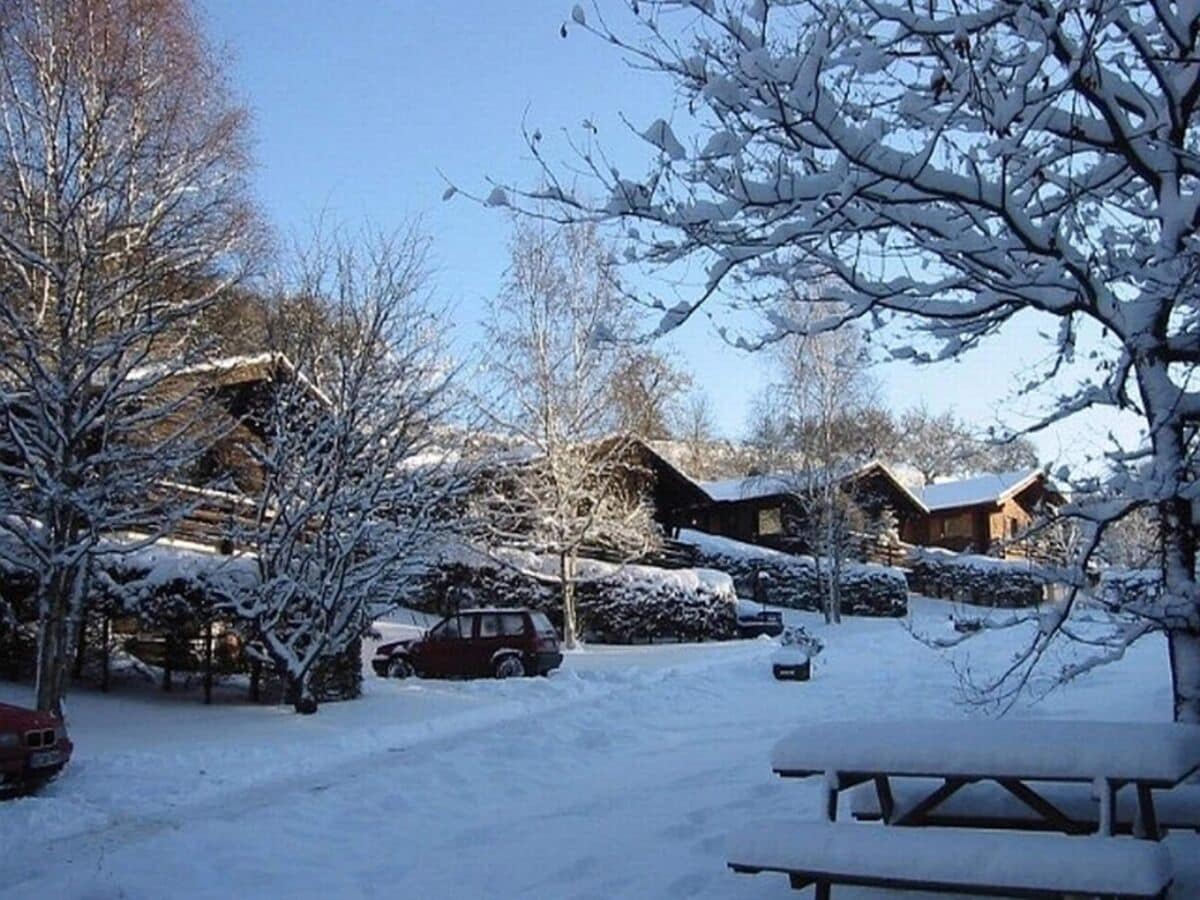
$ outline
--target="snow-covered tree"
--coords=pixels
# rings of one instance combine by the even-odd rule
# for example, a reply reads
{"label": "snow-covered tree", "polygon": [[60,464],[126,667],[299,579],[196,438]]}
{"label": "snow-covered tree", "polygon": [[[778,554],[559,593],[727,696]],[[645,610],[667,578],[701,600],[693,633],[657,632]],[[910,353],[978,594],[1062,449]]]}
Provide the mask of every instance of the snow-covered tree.
{"label": "snow-covered tree", "polygon": [[[150,489],[198,451],[195,420],[178,394],[158,387],[201,343],[188,330],[194,316],[243,275],[253,220],[245,186],[244,113],[227,98],[224,78],[187,4],[179,0],[0,3],[0,423],[0,554],[36,574],[38,621],[37,706],[58,709],[66,687],[66,661],[78,630],[91,563],[105,535],[133,530],[154,536],[171,522],[172,505],[157,503]],[[105,553],[131,548],[128,543],[107,545]]]}
{"label": "snow-covered tree", "polygon": [[[299,712],[316,711],[311,681],[315,666],[361,638],[372,620],[400,602],[424,574],[453,529],[465,482],[441,439],[455,400],[444,340],[446,322],[427,296],[427,240],[412,229],[390,236],[367,236],[355,242],[318,240],[302,253],[287,295],[274,308],[283,312],[267,329],[292,356],[279,352],[275,390],[262,428],[265,438],[257,453],[264,484],[256,496],[255,525],[237,536],[257,562],[258,578],[254,588],[227,599],[239,619],[251,623],[252,640],[287,679],[291,700]],[[319,309],[322,327],[310,329],[300,340],[291,328],[296,297]]]}
{"label": "snow-covered tree", "polygon": [[[514,227],[511,264],[504,290],[492,301],[486,334],[485,373],[493,391],[479,403],[484,419],[513,445],[510,462],[497,471],[477,498],[476,518],[482,525],[484,542],[492,548],[517,548],[555,557],[562,600],[564,643],[571,648],[577,641],[575,586],[579,579],[578,560],[591,548],[629,561],[645,553],[654,542],[653,522],[640,488],[644,483],[627,439],[612,433],[617,423],[610,387],[620,360],[612,325],[623,315],[621,296],[613,281],[609,253],[591,226],[573,226],[557,229],[519,220]],[[542,578],[542,572],[529,570],[529,577]]]}
{"label": "snow-covered tree", "polygon": [[[856,317],[885,325],[896,316],[920,328],[921,336],[891,345],[894,357],[943,360],[969,350],[1016,318],[1047,320],[1053,360],[1024,390],[1047,401],[1041,428],[1097,406],[1129,411],[1145,425],[1143,443],[1113,449],[1105,489],[1077,493],[1070,511],[1088,525],[1080,559],[1096,549],[1109,525],[1149,507],[1160,522],[1162,599],[1123,609],[1098,658],[1118,658],[1133,639],[1155,631],[1167,633],[1177,718],[1200,722],[1200,591],[1196,582],[1195,441],[1200,402],[1191,373],[1200,360],[1198,138],[1200,6],[1175,0],[1047,0],[744,2],[639,0],[621,26],[606,22],[597,7],[575,9],[567,33],[590,32],[674,82],[680,97],[675,123],[659,118],[640,132],[656,158],[646,173],[618,172],[595,141],[579,149],[603,202],[590,204],[548,163],[535,190],[495,189],[494,200],[544,210],[564,220],[622,220],[631,258],[672,269],[700,265],[708,276],[695,296],[665,306],[660,331],[668,331],[721,297],[770,307],[780,284],[817,283],[832,313],[812,326],[824,331]],[[997,688],[1020,688],[1067,621],[1080,596],[1074,593],[1058,623],[1046,623]],[[766,340],[804,329],[786,317],[770,316]],[[528,140],[537,159],[549,156],[540,131]],[[1058,673],[1066,679],[1084,669],[1076,665]]]}

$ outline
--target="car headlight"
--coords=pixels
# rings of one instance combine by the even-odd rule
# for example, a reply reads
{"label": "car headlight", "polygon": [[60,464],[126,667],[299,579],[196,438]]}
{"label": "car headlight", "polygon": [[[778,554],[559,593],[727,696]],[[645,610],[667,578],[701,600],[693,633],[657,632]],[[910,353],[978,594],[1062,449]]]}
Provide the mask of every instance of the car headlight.
{"label": "car headlight", "polygon": [[56,743],[66,739],[67,733],[65,725],[56,725],[54,730]]}
{"label": "car headlight", "polygon": [[0,748],[10,748],[20,746],[20,736],[18,733],[6,732],[0,732]]}

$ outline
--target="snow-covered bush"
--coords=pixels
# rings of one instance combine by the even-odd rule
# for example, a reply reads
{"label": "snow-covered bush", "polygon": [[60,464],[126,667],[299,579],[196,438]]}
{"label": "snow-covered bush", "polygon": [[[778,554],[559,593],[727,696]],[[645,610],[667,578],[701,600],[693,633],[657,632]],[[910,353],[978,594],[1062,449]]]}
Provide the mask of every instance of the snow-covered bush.
{"label": "snow-covered bush", "polygon": [[1046,579],[1026,562],[929,549],[916,551],[909,575],[909,585],[914,592],[930,596],[950,599],[982,606],[1005,607],[1026,607],[1040,604],[1045,597]]}
{"label": "snow-covered bush", "polygon": [[[197,671],[203,666],[200,643],[205,625],[214,624],[222,637],[214,646],[214,670],[221,675],[249,671],[255,633],[250,623],[237,617],[235,607],[238,595],[252,587],[257,574],[249,557],[227,557],[162,541],[122,554],[97,556],[89,581],[90,588],[83,609],[84,637],[80,670],[86,674],[98,670],[102,651],[100,622],[106,618],[121,626],[111,630],[111,647],[128,647],[147,664],[180,671]],[[26,572],[11,565],[0,569],[0,596],[10,599],[13,612],[7,623],[0,620],[0,658],[5,664],[0,674],[23,678],[31,674],[36,645],[31,641],[27,623],[35,618]],[[318,701],[350,699],[362,693],[360,643],[355,641],[341,653],[323,656],[316,665],[312,681]],[[269,672],[266,695],[273,694]]]}
{"label": "snow-covered bush", "polygon": [[781,647],[789,648],[809,660],[814,659],[824,650],[824,643],[819,637],[812,635],[802,626],[787,626],[780,636],[779,641]]}
{"label": "snow-covered bush", "polygon": [[[731,575],[739,595],[754,596],[756,580],[764,585],[766,596],[757,598],[774,605],[807,610],[821,610],[822,595],[816,561],[812,557],[789,554],[691,530],[684,530],[679,539],[696,547],[699,564],[725,572]],[[843,563],[840,582],[843,614],[898,616],[906,614],[908,588],[903,573],[893,568],[871,564]]]}
{"label": "snow-covered bush", "polygon": [[1108,606],[1116,608],[1152,608],[1161,596],[1163,585],[1163,576],[1161,570],[1151,569],[1110,568],[1101,573],[1096,593],[1099,599]]}
{"label": "snow-covered bush", "polygon": [[[639,565],[619,565],[581,558],[576,585],[580,632],[591,640],[606,642],[626,642],[671,637],[684,640],[728,639],[736,632],[736,598],[732,581],[725,573],[701,569],[671,570]],[[543,611],[560,628],[562,613],[558,585],[551,581],[553,559],[509,550],[496,559],[476,554],[462,554],[442,564],[430,577],[423,597],[409,601],[410,606],[447,615],[457,607],[524,606]]]}

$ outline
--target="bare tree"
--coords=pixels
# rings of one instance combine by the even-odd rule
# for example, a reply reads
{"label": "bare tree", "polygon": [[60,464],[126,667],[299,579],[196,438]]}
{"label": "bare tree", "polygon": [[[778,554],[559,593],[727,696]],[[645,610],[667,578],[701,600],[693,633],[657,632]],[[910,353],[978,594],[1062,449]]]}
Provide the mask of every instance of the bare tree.
{"label": "bare tree", "polygon": [[[180,419],[180,397],[155,391],[172,367],[186,362],[198,344],[188,336],[188,322],[245,273],[253,221],[245,184],[244,113],[227,98],[224,77],[183,0],[69,2],[0,4],[0,420],[0,546],[36,574],[38,617],[37,706],[57,710],[65,691],[66,656],[78,629],[91,564],[104,535],[135,529],[155,535],[171,519],[171,510],[151,501],[151,487],[197,452],[195,435]],[[104,552],[119,552],[129,544],[110,544]]]}
{"label": "bare tree", "polygon": [[[258,452],[264,484],[256,499],[255,527],[238,536],[257,561],[258,578],[253,587],[228,600],[239,618],[251,623],[254,640],[287,679],[292,703],[300,713],[317,710],[311,681],[315,665],[340,653],[365,633],[371,621],[397,604],[425,572],[453,529],[465,482],[439,439],[455,402],[444,338],[447,323],[426,295],[428,241],[414,228],[393,235],[317,241],[301,254],[289,293],[274,308],[283,313],[270,329],[295,357],[278,354],[277,387],[264,424],[265,440]],[[297,340],[290,312],[298,296],[319,309],[324,326]]]}
{"label": "bare tree", "polygon": [[683,442],[686,452],[684,463],[685,470],[694,477],[703,478],[716,477],[709,458],[709,450],[715,440],[716,428],[711,401],[706,393],[694,390],[675,412],[673,431],[679,440]]}
{"label": "bare tree", "polygon": [[[1078,484],[1069,511],[1086,526],[1077,568],[1066,576],[1074,586],[1057,626],[1043,628],[993,686],[1002,695],[1020,691],[1085,594],[1084,565],[1112,525],[1144,508],[1154,510],[1160,528],[1163,590],[1154,603],[1129,605],[1100,643],[1099,661],[1120,657],[1133,640],[1155,632],[1167,634],[1176,718],[1200,722],[1200,585],[1196,584],[1195,450],[1200,401],[1192,376],[1200,357],[1200,328],[1196,327],[1200,216],[1195,126],[1200,97],[1200,69],[1195,63],[1200,7],[1140,0],[1047,3],[1042,0],[972,0],[957,4],[850,0],[802,5],[763,1],[739,4],[694,3],[688,17],[666,15],[676,3],[635,3],[628,34],[580,8],[571,29],[593,34],[674,83],[701,134],[681,140],[664,118],[642,132],[656,159],[644,176],[620,175],[594,141],[579,154],[603,200],[590,205],[546,164],[539,190],[493,190],[493,202],[550,208],[562,220],[624,219],[628,256],[653,266],[679,267],[692,261],[708,274],[696,297],[664,306],[664,333],[723,295],[750,305],[772,303],[780,284],[820,283],[831,314],[807,326],[774,316],[759,342],[797,331],[831,329],[850,319],[900,320],[918,333],[891,343],[895,358],[950,359],[988,338],[1018,315],[1048,320],[1053,361],[1022,390],[1046,399],[1041,429],[1097,406],[1129,411],[1145,423],[1145,441],[1113,449],[1107,485]],[[528,141],[538,160],[547,152],[538,131]],[[1060,682],[1088,668],[1073,665],[1058,673]]]}
{"label": "bare tree", "polygon": [[616,419],[616,427],[620,432],[648,440],[663,440],[672,437],[672,425],[684,396],[692,382],[691,376],[658,350],[639,344],[633,344],[623,350],[613,373],[609,389]]}
{"label": "bare tree", "polygon": [[902,436],[903,459],[915,467],[928,484],[938,479],[987,472],[1006,472],[1039,467],[1039,462],[1035,448],[1027,437],[1016,435],[994,443],[980,436],[951,412],[935,414],[922,406],[908,410],[900,418],[897,427]]}
{"label": "bare tree", "polygon": [[[619,360],[611,324],[621,316],[621,297],[612,279],[609,254],[592,227],[573,226],[558,230],[518,221],[512,243],[512,263],[505,288],[492,304],[487,332],[486,371],[495,393],[480,400],[481,412],[494,428],[515,445],[513,463],[496,475],[479,499],[479,518],[484,524],[484,541],[494,548],[519,548],[558,559],[557,581],[562,595],[564,644],[573,648],[578,638],[575,592],[579,557],[592,547],[628,560],[643,554],[655,539],[649,511],[636,487],[637,475],[626,440],[609,436],[616,423],[610,388]],[[542,573],[531,569],[525,574],[540,578]]]}
{"label": "bare tree", "polygon": [[[878,407],[865,351],[858,331],[849,326],[838,331],[787,337],[774,346],[779,376],[768,388],[752,440],[764,454],[764,467],[794,495],[802,511],[802,520],[792,525],[813,554],[822,586],[826,622],[839,622],[841,613],[840,580],[856,531],[860,531],[864,520],[854,497],[852,473],[876,455],[878,440],[865,425]],[[802,318],[813,313],[795,300],[790,305]]]}

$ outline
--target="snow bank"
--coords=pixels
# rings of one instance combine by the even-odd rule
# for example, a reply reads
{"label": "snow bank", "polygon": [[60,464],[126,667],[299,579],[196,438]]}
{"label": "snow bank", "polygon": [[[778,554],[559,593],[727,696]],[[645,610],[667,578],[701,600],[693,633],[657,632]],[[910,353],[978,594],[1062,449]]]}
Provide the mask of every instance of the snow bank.
{"label": "snow bank", "polygon": [[[823,605],[816,561],[812,557],[795,555],[685,528],[680,533],[680,540],[696,547],[701,563],[731,574],[739,593],[753,597],[755,580],[764,574],[767,603],[799,609],[818,610]],[[840,579],[843,612],[847,614],[874,615],[902,615],[906,612],[908,587],[903,573],[893,568],[870,564],[845,562]]]}

